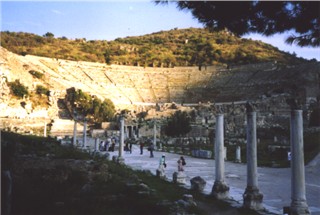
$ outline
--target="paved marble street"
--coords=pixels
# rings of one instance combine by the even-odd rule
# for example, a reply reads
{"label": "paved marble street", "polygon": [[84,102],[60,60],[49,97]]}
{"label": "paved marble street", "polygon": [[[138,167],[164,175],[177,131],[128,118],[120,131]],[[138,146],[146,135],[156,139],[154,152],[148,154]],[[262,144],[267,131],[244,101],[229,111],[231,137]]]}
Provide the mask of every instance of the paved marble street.
{"label": "paved marble street", "polygon": [[[258,185],[261,193],[264,195],[263,200],[264,207],[269,211],[278,214],[283,214],[283,206],[290,206],[291,200],[291,175],[290,168],[265,168],[258,167]],[[159,160],[163,153],[165,154],[167,163],[166,174],[168,180],[172,181],[172,175],[177,169],[177,161],[181,155],[154,151],[154,158],[149,158],[149,153],[145,148],[142,156],[138,147],[139,146],[134,145],[132,154],[124,152],[123,157],[126,164],[134,169],[145,170],[149,170],[155,175],[159,164]],[[201,159],[188,156],[184,156],[186,161],[185,171],[187,184],[185,186],[190,188],[190,179],[196,176],[202,177],[207,183],[204,191],[206,194],[210,194],[214,183],[215,175],[215,161],[211,159]],[[305,170],[306,186],[306,196],[308,205],[310,210],[313,215],[320,215],[320,154],[314,161],[307,165]],[[230,188],[230,196],[241,206],[243,202],[242,196],[246,187],[246,164],[241,164],[230,162],[225,162],[225,177],[226,182]],[[110,152],[110,159],[114,155],[118,155],[118,151]]]}

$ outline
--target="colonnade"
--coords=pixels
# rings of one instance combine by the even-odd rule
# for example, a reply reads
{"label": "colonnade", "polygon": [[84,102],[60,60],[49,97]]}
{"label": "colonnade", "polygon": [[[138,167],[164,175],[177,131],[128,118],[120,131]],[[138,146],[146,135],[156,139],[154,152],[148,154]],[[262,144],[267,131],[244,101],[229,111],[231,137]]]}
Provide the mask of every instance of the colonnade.
{"label": "colonnade", "polygon": [[[291,204],[289,208],[291,215],[306,215],[310,213],[306,200],[305,178],[303,144],[303,125],[302,110],[291,109],[290,127],[291,161]],[[259,210],[263,209],[263,195],[259,190],[258,183],[257,160],[257,145],[256,122],[256,112],[249,104],[247,107],[247,153],[247,186],[243,195],[243,207],[248,209]],[[212,190],[212,195],[218,199],[229,199],[229,187],[225,181],[224,170],[224,119],[223,114],[219,113],[216,117],[215,160],[215,181]],[[120,140],[118,162],[122,163],[124,160],[123,156],[124,140],[124,118],[120,117]],[[84,148],[86,145],[86,121],[84,121],[83,144]],[[240,151],[240,147],[237,147],[236,156],[236,162],[241,162]],[[76,120],[74,126],[74,132],[73,145],[76,146]],[[97,141],[94,146],[97,150],[98,143]],[[153,142],[156,142],[156,136],[155,134]],[[153,131],[156,132],[156,126]]]}
{"label": "colonnade", "polygon": [[[306,200],[305,177],[304,161],[303,142],[303,125],[302,110],[291,109],[290,128],[290,133],[291,153],[292,157],[291,162],[291,204],[289,208],[290,214],[295,215],[306,215],[310,213]],[[259,210],[263,210],[263,194],[259,192],[258,183],[257,160],[257,147],[256,124],[256,113],[252,107],[248,104],[247,109],[247,186],[243,195],[243,207],[248,209]],[[215,181],[212,190],[212,195],[218,199],[229,199],[229,188],[224,179],[224,165],[223,152],[224,144],[223,146],[224,139],[223,132],[223,114],[217,114],[216,119],[215,157]],[[240,147],[237,147],[236,157],[236,161],[241,162],[240,153]]]}

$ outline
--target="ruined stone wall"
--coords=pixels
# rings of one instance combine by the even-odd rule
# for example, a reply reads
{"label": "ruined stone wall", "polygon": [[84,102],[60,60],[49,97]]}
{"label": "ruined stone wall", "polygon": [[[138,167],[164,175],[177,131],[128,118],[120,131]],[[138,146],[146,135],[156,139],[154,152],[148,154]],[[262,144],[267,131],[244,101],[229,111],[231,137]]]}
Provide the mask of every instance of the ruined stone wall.
{"label": "ruined stone wall", "polygon": [[[287,67],[279,65],[275,62],[240,66],[234,66],[229,68],[214,66],[210,66],[200,70],[196,67],[155,68],[149,67],[107,65],[99,63],[78,62],[40,57],[32,56],[20,56],[9,53],[11,58],[4,58],[3,61],[10,73],[7,78],[12,79],[21,78],[31,90],[35,81],[29,73],[27,72],[32,69],[43,73],[48,83],[52,89],[61,90],[72,87],[97,95],[100,98],[110,98],[119,108],[123,105],[130,105],[142,103],[167,103],[174,102],[179,103],[218,102],[228,102],[252,99],[257,99],[265,95],[284,93],[297,94],[302,93],[302,96],[312,97],[316,97],[320,90],[319,85],[319,76],[320,64],[316,63]],[[2,47],[1,51],[8,53]]]}
{"label": "ruined stone wall", "polygon": [[[0,46],[1,93],[0,98],[2,110],[9,110],[13,106],[4,80],[11,81],[18,79],[32,91],[35,87],[35,83],[41,82],[52,91],[50,100],[51,106],[47,109],[49,118],[59,118],[58,99],[64,98],[66,89],[72,87],[94,95],[101,99],[108,98],[114,102],[117,110],[127,109],[139,111],[149,109],[148,106],[155,106],[156,103],[161,104],[174,102],[178,104],[191,105],[196,105],[209,102],[224,106],[227,113],[226,118],[228,130],[238,133],[243,128],[244,120],[242,116],[244,104],[248,99],[258,103],[259,119],[258,125],[271,126],[281,122],[281,126],[286,125],[286,120],[289,108],[285,103],[285,98],[290,97],[300,98],[307,111],[310,102],[316,102],[318,96],[320,99],[320,63],[316,62],[302,65],[283,66],[275,62],[228,67],[209,66],[201,68],[195,67],[157,68],[148,67],[108,65],[99,63],[80,62],[32,56],[21,56],[11,53]],[[45,78],[41,80],[37,80],[29,74],[29,70],[35,70],[43,74]],[[30,114],[35,110],[28,111],[23,109],[20,115],[26,115],[26,117],[37,117]],[[6,117],[15,117],[13,112]]]}

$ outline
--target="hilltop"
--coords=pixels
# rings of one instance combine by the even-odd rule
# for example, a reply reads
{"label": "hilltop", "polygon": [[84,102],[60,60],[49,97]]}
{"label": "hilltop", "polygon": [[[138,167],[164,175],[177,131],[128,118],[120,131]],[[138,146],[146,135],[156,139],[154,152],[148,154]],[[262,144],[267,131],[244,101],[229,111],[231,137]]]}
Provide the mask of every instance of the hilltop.
{"label": "hilltop", "polygon": [[155,67],[194,66],[242,64],[257,63],[276,61],[283,64],[298,64],[308,62],[305,59],[299,58],[292,54],[281,51],[277,48],[263,42],[240,38],[227,31],[211,32],[209,30],[200,28],[191,28],[187,29],[175,29],[167,31],[162,31],[140,36],[122,38],[118,38],[113,41],[99,40],[92,40],[88,41],[84,38],[78,39],[69,39],[65,37],[55,38],[53,34],[49,32],[42,36],[29,33],[17,32],[1,32],[1,46],[14,53],[21,55],[33,55],[45,57],[77,61],[83,61],[122,65],[136,66]]}

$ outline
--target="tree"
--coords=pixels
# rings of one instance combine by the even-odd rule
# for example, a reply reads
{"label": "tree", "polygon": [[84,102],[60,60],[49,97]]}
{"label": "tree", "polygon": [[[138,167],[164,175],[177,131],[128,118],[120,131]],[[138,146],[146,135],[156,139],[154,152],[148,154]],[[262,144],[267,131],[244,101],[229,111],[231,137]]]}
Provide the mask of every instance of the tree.
{"label": "tree", "polygon": [[111,51],[112,50],[108,49],[104,52],[103,56],[104,54],[105,63],[109,65],[111,62]]}
{"label": "tree", "polygon": [[85,116],[86,116],[91,112],[92,112],[93,107],[93,103],[91,95],[88,94],[79,89],[75,93],[75,105],[79,112],[80,112]]}
{"label": "tree", "polygon": [[47,33],[43,35],[43,37],[50,38],[54,38],[54,34],[50,32],[47,32]]}
{"label": "tree", "polygon": [[[290,44],[294,43],[301,47],[308,46],[316,47],[320,46],[320,17],[319,15],[320,1],[241,1],[237,2],[211,1],[174,1],[179,9],[184,10],[190,10],[194,16],[207,27],[213,30],[222,30],[226,29],[240,36],[252,32],[256,32],[268,36],[272,35],[276,33],[281,33],[293,30],[296,35],[292,35],[287,38],[286,42]],[[167,4],[168,0],[155,1],[157,4],[162,3]]]}
{"label": "tree", "polygon": [[[101,102],[99,107],[98,105],[98,112],[95,112],[94,117],[97,123],[98,122],[111,121],[115,113],[115,107],[113,103],[110,99],[105,99],[102,103]],[[93,107],[96,108],[96,106]]]}
{"label": "tree", "polygon": [[187,113],[188,112],[176,111],[168,121],[166,126],[164,130],[166,135],[171,137],[180,136],[188,133],[191,129],[190,120],[190,118]]}
{"label": "tree", "polygon": [[92,117],[95,122],[100,123],[104,121],[110,121],[113,119],[115,112],[115,107],[113,103],[110,99],[105,99],[103,102],[98,98],[82,91],[81,89],[76,90],[73,88],[71,88],[67,90],[66,100],[70,102],[72,107],[76,109],[77,113],[78,113],[84,117]]}

